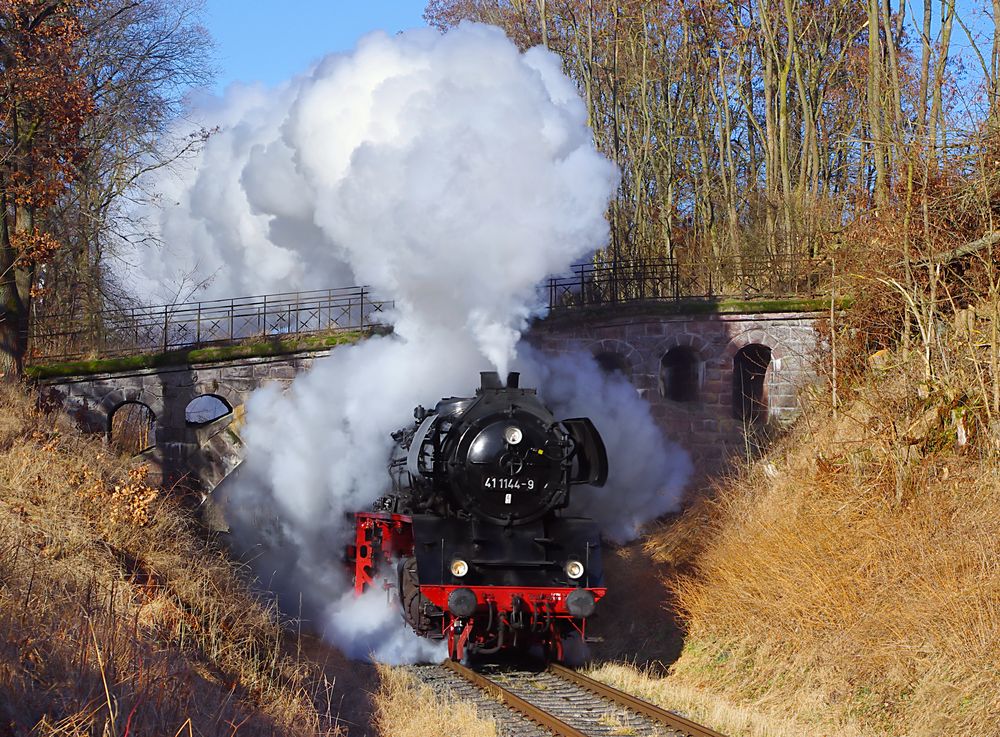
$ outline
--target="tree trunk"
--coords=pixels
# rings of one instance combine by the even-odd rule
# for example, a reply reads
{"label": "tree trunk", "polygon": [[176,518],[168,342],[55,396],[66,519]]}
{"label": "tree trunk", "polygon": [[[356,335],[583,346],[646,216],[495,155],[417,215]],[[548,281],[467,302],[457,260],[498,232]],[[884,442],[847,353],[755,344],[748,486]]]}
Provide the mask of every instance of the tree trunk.
{"label": "tree trunk", "polygon": [[549,48],[549,42],[547,22],[546,4],[546,0],[537,0],[537,7],[539,15],[541,31],[542,41],[543,46],[547,49]]}
{"label": "tree trunk", "polygon": [[[26,358],[32,272],[17,265],[18,254],[12,243],[12,227],[5,197],[2,203],[3,213],[0,217],[0,377],[6,380],[22,378]],[[30,228],[30,216],[25,218]]]}
{"label": "tree trunk", "polygon": [[932,22],[932,0],[924,0],[923,11],[923,20],[921,32],[921,42],[922,46],[920,68],[919,90],[917,102],[918,110],[918,124],[924,128],[922,132],[926,133],[927,126],[928,95],[930,79],[931,42],[930,38]]}
{"label": "tree trunk", "polygon": [[1000,16],[1000,0],[992,0],[994,27],[990,69],[990,77],[988,90],[989,98],[990,122],[991,127],[994,131],[1000,128],[1000,25],[997,21]]}
{"label": "tree trunk", "polygon": [[882,85],[883,71],[878,0],[870,0],[867,6],[868,14],[868,53],[869,65],[867,85],[867,108],[871,141],[871,150],[875,170],[874,195],[876,204],[881,207],[888,202],[888,188],[886,158],[886,146],[882,118],[883,112]]}
{"label": "tree trunk", "polygon": [[939,130],[943,130],[943,91],[950,49],[950,41],[955,14],[954,0],[943,0],[944,13],[941,20],[939,52],[935,65],[932,84],[931,107],[929,119],[928,137],[932,161],[936,167],[938,144]]}
{"label": "tree trunk", "polygon": [[[891,20],[891,10],[889,0],[881,0],[881,21],[886,40],[887,62],[888,66],[886,84],[888,88],[891,110],[888,121],[892,134],[888,142],[888,156],[892,170],[897,148],[902,142],[902,104],[901,75],[896,46],[897,40]],[[904,12],[901,7],[900,13]]]}

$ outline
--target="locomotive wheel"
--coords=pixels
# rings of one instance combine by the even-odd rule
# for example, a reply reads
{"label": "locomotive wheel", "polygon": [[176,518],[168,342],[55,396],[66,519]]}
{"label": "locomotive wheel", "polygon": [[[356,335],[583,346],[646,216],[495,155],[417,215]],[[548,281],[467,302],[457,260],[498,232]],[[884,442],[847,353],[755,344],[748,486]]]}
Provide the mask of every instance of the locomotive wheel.
{"label": "locomotive wheel", "polygon": [[425,636],[433,631],[433,622],[426,612],[429,600],[420,593],[416,559],[412,557],[404,557],[399,564],[399,590],[404,618],[418,635]]}

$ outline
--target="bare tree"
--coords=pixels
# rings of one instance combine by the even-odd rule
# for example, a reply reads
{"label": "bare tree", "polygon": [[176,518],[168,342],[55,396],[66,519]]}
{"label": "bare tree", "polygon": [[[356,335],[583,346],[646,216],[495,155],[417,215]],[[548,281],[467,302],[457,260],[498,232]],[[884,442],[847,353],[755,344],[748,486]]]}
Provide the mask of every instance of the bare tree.
{"label": "bare tree", "polygon": [[126,293],[115,285],[106,264],[126,227],[123,205],[142,195],[135,186],[144,173],[170,163],[199,137],[177,143],[163,134],[182,112],[183,96],[193,87],[206,84],[213,76],[209,61],[211,42],[207,32],[200,24],[201,0],[105,0],[84,18],[84,48],[82,67],[96,107],[94,115],[80,134],[89,154],[80,164],[76,181],[51,217],[52,227],[68,247],[45,270],[45,294],[38,306],[46,312],[92,315]]}

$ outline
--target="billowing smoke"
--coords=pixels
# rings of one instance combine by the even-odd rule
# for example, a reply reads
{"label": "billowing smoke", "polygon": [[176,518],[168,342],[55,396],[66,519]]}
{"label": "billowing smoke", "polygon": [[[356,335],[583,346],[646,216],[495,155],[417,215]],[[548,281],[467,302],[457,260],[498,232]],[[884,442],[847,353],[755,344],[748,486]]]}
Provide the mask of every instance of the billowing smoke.
{"label": "billowing smoke", "polygon": [[598,520],[605,538],[617,542],[626,542],[636,537],[642,524],[677,508],[679,497],[693,469],[690,458],[683,450],[665,441],[653,421],[648,403],[638,395],[633,385],[618,372],[608,376],[590,354],[568,354],[548,356],[527,350],[521,365],[525,386],[538,386],[540,394],[559,418],[585,416],[590,418],[602,434],[609,457],[609,481],[604,487],[576,489],[572,498],[572,511]]}
{"label": "billowing smoke", "polygon": [[146,291],[176,293],[179,273],[193,284],[209,278],[207,296],[225,297],[345,285],[354,281],[379,287],[398,303],[397,332],[408,335],[407,321],[433,322],[439,329],[472,333],[486,356],[503,371],[532,304],[537,281],[602,246],[608,236],[604,212],[617,175],[612,165],[592,148],[583,104],[556,56],[537,48],[522,54],[494,27],[469,24],[444,36],[427,28],[392,37],[379,33],[364,38],[352,55],[330,55],[307,74],[272,92],[251,87],[231,89],[224,101],[194,116],[205,129],[220,128],[195,159],[153,183],[164,209],[146,213],[147,223],[166,246],[138,255]]}
{"label": "billowing smoke", "polygon": [[237,90],[202,116],[223,122],[196,161],[173,185],[158,230],[172,251],[200,275],[225,264],[212,288],[217,296],[340,284],[345,273],[396,300],[395,333],[334,351],[283,393],[273,386],[258,391],[247,404],[246,455],[230,504],[237,538],[255,550],[257,573],[293,607],[300,591],[306,610],[347,653],[390,661],[441,656],[442,651],[404,630],[380,589],[355,600],[338,558],[351,530],[348,514],[365,509],[387,490],[391,432],[412,422],[412,407],[475,391],[479,370],[518,368],[562,416],[591,415],[609,446],[613,474],[605,490],[577,490],[577,503],[616,541],[632,538],[639,524],[676,506],[690,466],[685,454],[665,444],[644,403],[624,380],[608,380],[589,356],[548,359],[517,344],[536,303],[536,287],[548,274],[562,272],[607,242],[604,213],[618,180],[614,167],[593,148],[584,106],[556,56],[538,48],[521,54],[498,28],[466,23],[444,36],[427,29],[364,38],[352,54],[328,56],[309,73],[275,91]]}
{"label": "billowing smoke", "polygon": [[[147,302],[158,304],[193,299],[227,298],[355,284],[356,279],[324,232],[314,224],[314,191],[300,174],[291,150],[282,141],[281,128],[307,79],[299,78],[276,89],[233,85],[222,98],[197,98],[189,116],[178,125],[171,145],[179,150],[195,151],[181,156],[172,167],[157,170],[143,183],[154,199],[130,213],[144,245],[124,254],[122,282],[132,284]],[[187,135],[193,127],[212,132],[204,146],[191,148],[194,141]],[[156,242],[155,248],[146,247],[150,239]]]}

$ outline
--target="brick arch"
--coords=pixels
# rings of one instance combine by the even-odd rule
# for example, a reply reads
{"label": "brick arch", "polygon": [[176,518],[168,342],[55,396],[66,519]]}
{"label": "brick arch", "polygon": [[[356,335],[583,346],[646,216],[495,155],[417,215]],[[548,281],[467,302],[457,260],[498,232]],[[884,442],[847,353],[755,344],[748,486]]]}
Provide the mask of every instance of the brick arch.
{"label": "brick arch", "polygon": [[675,334],[659,342],[652,351],[650,357],[655,363],[655,367],[657,371],[664,356],[672,349],[678,347],[687,347],[691,349],[700,361],[708,361],[711,356],[711,344],[698,334],[685,332],[683,333]]}
{"label": "brick arch", "polygon": [[676,348],[684,348],[690,350],[694,357],[696,362],[694,366],[695,374],[690,384],[692,388],[689,398],[677,402],[679,406],[693,404],[702,401],[701,391],[705,378],[705,367],[710,355],[711,344],[700,336],[689,332],[683,332],[674,334],[659,342],[654,348],[649,357],[653,374],[656,378],[656,386],[660,397],[670,402],[664,374],[663,360],[670,351]]}
{"label": "brick arch", "polygon": [[192,387],[193,394],[192,399],[199,396],[208,395],[217,396],[225,400],[234,411],[240,405],[244,404],[244,394],[233,389],[228,385],[216,380],[209,382],[200,382]]}
{"label": "brick arch", "polygon": [[[783,381],[775,376],[775,371],[781,372],[783,360],[790,356],[797,355],[781,340],[775,337],[765,329],[758,327],[751,327],[733,336],[725,347],[720,359],[731,377],[735,377],[735,358],[740,351],[748,346],[755,345],[760,345],[770,349],[770,360],[764,376],[769,377],[771,381]],[[766,421],[770,421],[776,409],[781,407],[780,400],[767,394],[761,394],[765,399],[766,413],[764,417]],[[736,412],[735,398],[727,393],[723,397],[723,404],[729,406]],[[769,391],[765,387],[764,392]]]}
{"label": "brick arch", "polygon": [[120,389],[114,389],[103,396],[98,404],[105,416],[106,426],[110,428],[111,418],[115,410],[123,404],[130,402],[137,402],[146,405],[152,412],[157,421],[164,415],[164,406],[162,398],[151,393],[140,387],[127,387]]}
{"label": "brick arch", "polygon": [[759,344],[768,347],[771,351],[772,360],[785,358],[791,353],[785,344],[760,328],[750,328],[732,337],[721,354],[721,358],[730,363],[740,350],[750,344]]}
{"label": "brick arch", "polygon": [[637,371],[641,367],[642,359],[642,355],[637,349],[628,342],[618,339],[607,338],[599,340],[593,342],[587,346],[587,350],[594,356],[605,353],[613,354],[621,356],[626,362],[628,366],[629,378],[635,376]]}
{"label": "brick arch", "polygon": [[[152,434],[146,438],[149,442],[147,446],[130,449],[134,452],[140,453],[157,445],[157,439],[163,430],[164,404],[161,398],[139,387],[134,386],[110,391],[102,399],[99,406],[103,413],[104,435],[105,440],[109,445],[115,441],[113,421],[115,414],[119,409],[128,404],[138,404],[147,408],[152,416],[148,426]],[[119,446],[118,450],[124,450],[124,446]]]}

